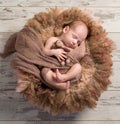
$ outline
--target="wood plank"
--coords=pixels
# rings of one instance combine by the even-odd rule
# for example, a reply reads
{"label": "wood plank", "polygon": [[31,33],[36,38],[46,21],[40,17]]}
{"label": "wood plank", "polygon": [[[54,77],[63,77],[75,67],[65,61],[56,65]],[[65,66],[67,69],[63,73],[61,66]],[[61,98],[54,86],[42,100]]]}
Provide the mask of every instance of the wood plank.
{"label": "wood plank", "polygon": [[0,124],[26,124],[28,122],[24,121],[9,121],[5,120],[7,121],[0,121]]}
{"label": "wood plank", "polygon": [[[120,90],[119,76],[120,66],[120,46],[119,48],[120,44],[119,39],[120,33],[109,33],[108,36],[109,37],[114,41],[116,45],[116,49],[114,50],[112,54],[113,56],[113,68],[112,66],[113,70],[113,73],[110,78],[112,82],[113,83],[109,86],[108,90]],[[17,80],[11,67],[10,66],[10,62],[12,58],[12,56],[9,57],[5,59],[2,59],[0,58],[0,85],[2,89],[15,89],[16,85],[16,82]],[[8,38],[12,33],[13,32],[7,32],[9,33],[5,32],[7,33],[0,33],[0,52],[4,51],[3,50],[4,44],[5,46],[6,41]]]}
{"label": "wood plank", "polygon": [[120,68],[120,45],[119,38],[120,34],[118,33],[108,33],[108,37],[109,37],[114,41],[115,45],[115,49],[112,53],[113,67],[112,66],[113,72],[111,76],[110,79],[112,83],[109,88],[109,90],[120,90],[119,76]]}
{"label": "wood plank", "polygon": [[74,124],[72,123],[77,124],[119,124],[120,122],[120,121],[0,121],[0,124],[62,124],[60,123],[65,124]]}
{"label": "wood plank", "polygon": [[64,6],[87,6],[85,7],[93,6],[91,7],[95,6],[99,6],[98,7],[102,6],[102,7],[104,6],[109,7],[113,6],[111,7],[116,7],[120,6],[120,1],[118,0],[111,0],[107,1],[107,0],[106,1],[96,0],[74,0],[76,1],[72,0],[64,0],[66,1],[62,0],[56,0],[58,1],[54,0],[43,0],[45,1],[41,0],[33,0],[35,1],[31,0],[11,0],[13,1],[9,0],[0,0],[0,6],[26,6],[24,7],[29,6],[40,6],[38,7],[45,6],[63,6],[64,3]]}
{"label": "wood plank", "polygon": [[110,86],[109,86],[108,90],[120,90],[120,82],[118,81],[120,81],[119,77],[120,69],[120,62],[115,62],[114,61],[113,65],[112,69],[113,67],[113,72],[110,78],[111,82]]}
{"label": "wood plank", "polygon": [[[0,121],[0,124],[50,124],[50,122],[48,121]],[[57,124],[57,123],[56,122],[56,124]],[[113,122],[113,124],[114,124],[114,123]]]}
{"label": "wood plank", "polygon": [[119,39],[120,33],[108,33],[108,37],[113,40],[115,47],[115,48],[112,53],[112,60],[115,62],[119,62],[120,60],[120,41],[119,43],[120,40]]}
{"label": "wood plank", "polygon": [[[26,121],[26,124],[50,124],[50,122],[48,121]],[[56,122],[56,124],[57,124],[57,123]]]}
{"label": "wood plank", "polygon": [[[50,124],[62,124],[60,123],[67,124],[119,124],[120,122],[120,121],[50,121]],[[33,124],[34,124],[34,123],[33,122]]]}
{"label": "wood plank", "polygon": [[0,100],[1,98],[0,107],[0,121],[7,120],[14,120],[18,121],[25,120],[30,120],[32,121],[37,120],[48,121],[63,120],[67,121],[71,120],[82,121],[105,121],[109,120],[116,121],[120,121],[120,113],[119,109],[120,103],[120,92],[116,91],[107,91],[103,93],[98,103],[97,108],[93,109],[87,109],[87,108],[82,111],[78,113],[64,114],[54,116],[48,113],[38,109],[38,108],[25,101],[20,94],[18,94],[12,91],[7,91],[9,92],[0,92]]}
{"label": "wood plank", "polygon": [[[0,7],[0,32],[9,32],[13,31],[12,32],[20,30],[25,24],[26,23],[28,19],[32,18],[33,16],[39,12],[47,10],[43,7]],[[109,9],[103,8],[96,8],[91,7],[87,8],[88,10],[93,12],[94,18],[95,19],[99,19],[103,21],[104,23],[102,24],[103,26],[107,31],[108,32],[120,32],[120,28],[118,28],[120,23],[120,8],[107,8]],[[83,7],[82,10],[85,10],[85,7]],[[47,8],[49,8],[48,6]],[[65,6],[64,8],[66,8]]]}

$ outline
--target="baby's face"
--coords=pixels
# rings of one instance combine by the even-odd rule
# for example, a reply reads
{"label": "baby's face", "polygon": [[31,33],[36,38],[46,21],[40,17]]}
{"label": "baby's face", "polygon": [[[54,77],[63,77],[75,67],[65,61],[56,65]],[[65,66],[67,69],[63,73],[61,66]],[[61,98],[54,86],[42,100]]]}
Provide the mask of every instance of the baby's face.
{"label": "baby's face", "polygon": [[65,30],[67,31],[63,32],[63,39],[62,39],[65,45],[73,49],[77,47],[77,45],[78,47],[80,43],[86,39],[88,32],[87,28],[85,26],[81,25],[79,26],[78,26],[72,29],[70,27],[66,27],[69,28]]}

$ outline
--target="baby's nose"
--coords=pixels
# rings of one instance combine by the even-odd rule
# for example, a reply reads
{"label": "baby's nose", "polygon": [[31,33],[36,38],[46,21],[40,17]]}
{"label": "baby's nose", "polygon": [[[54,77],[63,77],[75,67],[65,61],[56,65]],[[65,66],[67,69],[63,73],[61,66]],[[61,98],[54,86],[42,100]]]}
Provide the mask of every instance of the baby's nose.
{"label": "baby's nose", "polygon": [[76,42],[72,42],[72,46],[73,44],[74,46],[78,43]]}

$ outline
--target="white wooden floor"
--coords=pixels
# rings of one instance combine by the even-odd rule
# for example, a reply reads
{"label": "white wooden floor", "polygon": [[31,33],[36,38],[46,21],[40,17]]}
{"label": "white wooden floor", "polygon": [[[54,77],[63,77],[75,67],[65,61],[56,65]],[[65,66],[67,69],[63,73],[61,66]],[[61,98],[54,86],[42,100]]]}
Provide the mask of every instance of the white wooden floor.
{"label": "white wooden floor", "polygon": [[15,93],[14,89],[16,86],[16,78],[13,73],[9,64],[11,56],[4,60],[0,59],[0,124],[57,124],[62,124],[60,123],[67,124],[116,124],[120,123],[120,75],[119,77],[120,69],[120,0],[0,0],[0,51],[2,51],[4,46],[7,39],[12,33],[20,30],[28,19],[33,17],[33,15],[41,11],[45,11],[46,8],[53,7],[57,6],[66,8],[74,6],[78,7],[82,9],[87,9],[93,12],[94,18],[104,20],[103,27],[107,30],[109,38],[113,39],[116,45],[116,49],[113,53],[113,63],[114,61],[113,70],[113,74],[111,77],[112,84],[109,86],[108,90],[104,92],[101,96],[96,109],[92,110],[90,109],[86,109],[81,112],[72,114],[66,115],[53,116],[47,113],[40,110],[23,99],[23,97],[19,94]]}

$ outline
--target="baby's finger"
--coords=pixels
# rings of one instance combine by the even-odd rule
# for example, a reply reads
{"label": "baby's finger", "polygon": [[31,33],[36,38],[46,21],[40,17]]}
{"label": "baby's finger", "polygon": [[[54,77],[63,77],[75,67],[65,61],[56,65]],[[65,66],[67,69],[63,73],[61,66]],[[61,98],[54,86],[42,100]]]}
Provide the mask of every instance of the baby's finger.
{"label": "baby's finger", "polygon": [[57,58],[60,63],[61,61],[61,60],[58,56]]}
{"label": "baby's finger", "polygon": [[62,56],[60,56],[60,60],[64,61],[66,59]]}
{"label": "baby's finger", "polygon": [[63,54],[61,55],[65,60],[67,57],[67,56]]}
{"label": "baby's finger", "polygon": [[65,55],[67,55],[67,52],[63,51],[62,53]]}

